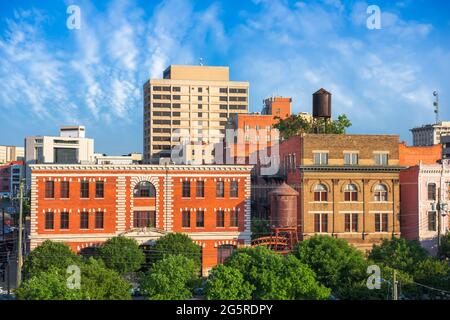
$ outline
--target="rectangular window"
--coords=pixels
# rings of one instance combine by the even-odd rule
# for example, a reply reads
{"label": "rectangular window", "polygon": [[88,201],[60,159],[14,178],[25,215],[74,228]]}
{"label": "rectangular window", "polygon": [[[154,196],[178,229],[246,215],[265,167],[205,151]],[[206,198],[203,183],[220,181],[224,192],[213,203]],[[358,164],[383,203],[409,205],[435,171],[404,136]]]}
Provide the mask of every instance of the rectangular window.
{"label": "rectangular window", "polygon": [[60,185],[60,198],[64,199],[68,199],[70,195],[69,186],[69,181],[62,181]]}
{"label": "rectangular window", "polygon": [[87,212],[81,212],[80,215],[80,229],[89,229],[89,213]]}
{"label": "rectangular window", "polygon": [[358,154],[356,153],[344,153],[344,164],[347,165],[357,165],[358,163]]}
{"label": "rectangular window", "polygon": [[327,165],[328,163],[328,153],[326,152],[316,152],[318,153],[313,153],[314,157],[314,165]]}
{"label": "rectangular window", "polygon": [[216,227],[220,228],[224,227],[224,211],[216,211]]}
{"label": "rectangular window", "polygon": [[197,181],[196,184],[196,197],[199,198],[203,198],[204,196],[204,181]]}
{"label": "rectangular window", "polygon": [[345,232],[358,232],[358,214],[345,214]]}
{"label": "rectangular window", "polygon": [[428,200],[431,201],[435,201],[436,199],[436,184],[432,183],[428,184]]}
{"label": "rectangular window", "polygon": [[217,181],[216,184],[216,197],[219,198],[224,198],[225,193],[224,182],[225,181]]}
{"label": "rectangular window", "polygon": [[54,181],[46,181],[45,184],[45,198],[49,199],[53,199],[54,197]]}
{"label": "rectangular window", "polygon": [[388,154],[386,153],[375,153],[374,156],[374,160],[376,165],[381,166],[387,166],[388,164]]}
{"label": "rectangular window", "polygon": [[232,210],[230,214],[230,227],[238,227],[238,211],[236,210]]}
{"label": "rectangular window", "polygon": [[96,181],[96,198],[104,198],[104,181]]}
{"label": "rectangular window", "polygon": [[183,181],[182,184],[182,197],[185,198],[189,198],[191,196],[190,193],[190,181]]}
{"label": "rectangular window", "polygon": [[185,228],[190,228],[190,211],[182,211],[182,227]]}
{"label": "rectangular window", "polygon": [[80,197],[84,199],[89,198],[89,181],[81,181],[80,186]]}
{"label": "rectangular window", "polygon": [[133,227],[136,228],[146,228],[144,227],[155,228],[156,226],[156,212],[154,211],[135,211],[133,214]]}
{"label": "rectangular window", "polygon": [[204,226],[204,211],[197,211],[196,214],[196,227],[199,228],[203,228]]}
{"label": "rectangular window", "polygon": [[230,184],[230,198],[238,198],[238,181],[231,181]]}
{"label": "rectangular window", "polygon": [[45,229],[48,230],[53,230],[54,228],[54,213],[52,212],[46,212],[45,215]]}
{"label": "rectangular window", "polygon": [[69,229],[69,213],[67,212],[61,212],[60,219],[60,229],[66,230]]}
{"label": "rectangular window", "polygon": [[104,213],[100,211],[95,213],[95,229],[103,229],[104,227]]}
{"label": "rectangular window", "polygon": [[317,233],[327,233],[328,231],[328,214],[321,213],[323,214],[315,214],[314,217],[314,231]]}
{"label": "rectangular window", "polygon": [[436,231],[437,229],[436,217],[436,213],[435,211],[432,211],[428,212],[428,231]]}
{"label": "rectangular window", "polygon": [[380,214],[375,214],[375,231],[378,232],[388,232],[388,214],[384,214],[378,213]]}

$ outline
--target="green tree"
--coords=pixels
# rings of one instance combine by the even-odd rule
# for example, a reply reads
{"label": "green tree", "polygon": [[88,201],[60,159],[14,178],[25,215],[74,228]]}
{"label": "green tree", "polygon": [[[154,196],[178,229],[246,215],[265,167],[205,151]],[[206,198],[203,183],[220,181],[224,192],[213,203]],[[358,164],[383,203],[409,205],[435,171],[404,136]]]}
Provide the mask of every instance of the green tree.
{"label": "green tree", "polygon": [[154,300],[184,300],[192,297],[193,286],[198,278],[199,268],[195,262],[195,261],[182,255],[169,255],[164,258],[155,262],[147,274],[142,277],[140,283],[140,289],[142,293],[146,295],[147,299]]}
{"label": "green tree", "polygon": [[21,286],[16,291],[16,298],[20,300],[80,300],[83,296],[81,290],[69,289],[67,285],[67,277],[59,268],[51,267],[49,269],[33,274],[30,278],[22,282]]}
{"label": "green tree", "polygon": [[212,269],[208,278],[205,289],[207,300],[251,300],[253,290],[256,288],[245,280],[244,277],[240,271],[236,269],[223,265],[218,265]]}
{"label": "green tree", "polygon": [[257,218],[252,218],[251,220],[251,224],[252,238],[255,239],[261,237],[267,236],[271,234],[270,223],[268,220]]}
{"label": "green tree", "polygon": [[131,299],[131,286],[118,273],[111,269],[107,269],[101,261],[90,258],[87,262],[79,264],[80,270],[80,288],[69,288],[68,281],[73,274],[67,273],[66,269],[55,267],[51,267],[47,270],[39,272],[23,282],[16,292],[17,298],[25,300],[122,300]]}
{"label": "green tree", "polygon": [[128,238],[121,236],[109,238],[99,249],[99,255],[107,267],[116,271],[121,274],[131,273],[137,271],[145,261],[145,255],[139,247],[138,243],[133,239]]}
{"label": "green tree", "polygon": [[447,234],[441,237],[441,244],[439,248],[438,257],[441,259],[446,260],[450,260],[450,233],[447,233]]}
{"label": "green tree", "polygon": [[380,245],[374,245],[369,255],[369,259],[374,261],[375,263],[379,263],[390,267],[399,270],[406,272],[410,274],[414,274],[414,270],[417,265],[428,258],[428,255],[425,249],[423,249],[417,241],[410,241],[403,238],[394,238],[389,240],[385,239],[383,241]]}
{"label": "green tree", "polygon": [[24,278],[36,275],[40,272],[44,272],[48,271],[53,267],[66,270],[67,267],[71,265],[79,265],[82,263],[82,259],[73,252],[70,247],[62,243],[58,243],[47,240],[31,252],[25,261],[23,267]]}
{"label": "green tree", "polygon": [[330,290],[317,282],[314,272],[306,265],[298,261],[295,257],[291,256],[285,257],[263,247],[258,247],[254,248],[243,248],[236,251],[225,261],[225,265],[236,270],[240,271],[246,281],[256,287],[252,293],[252,299],[274,299],[281,300],[304,299],[325,299],[329,297]]}
{"label": "green tree", "polygon": [[336,120],[331,120],[319,118],[310,120],[299,114],[294,114],[289,117],[284,119],[277,117],[275,118],[279,121],[273,127],[279,130],[280,135],[283,139],[287,139],[294,136],[304,133],[312,133],[335,134],[345,134],[347,129],[353,124],[351,122],[345,114],[341,115],[340,114]]}
{"label": "green tree", "polygon": [[356,286],[362,285],[367,277],[366,271],[368,264],[362,252],[348,244],[348,242],[342,239],[338,239],[328,236],[316,235],[307,240],[298,243],[294,249],[293,254],[303,263],[309,266],[316,274],[319,282],[332,289],[335,294],[340,298],[347,298],[348,293]]}
{"label": "green tree", "polygon": [[147,254],[150,264],[152,264],[169,256],[174,255],[182,255],[188,258],[193,260],[199,269],[201,265],[201,250],[200,246],[194,243],[190,237],[184,234],[180,233],[170,233],[158,239],[153,246],[151,246]]}

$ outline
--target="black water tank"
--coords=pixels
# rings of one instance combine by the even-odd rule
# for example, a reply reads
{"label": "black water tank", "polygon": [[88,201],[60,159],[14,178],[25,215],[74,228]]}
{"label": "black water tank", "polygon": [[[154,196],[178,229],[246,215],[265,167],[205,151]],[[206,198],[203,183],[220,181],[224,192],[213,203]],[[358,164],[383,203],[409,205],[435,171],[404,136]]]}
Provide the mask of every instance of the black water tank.
{"label": "black water tank", "polygon": [[313,117],[316,118],[331,118],[331,93],[322,88],[321,89],[314,93],[313,96]]}

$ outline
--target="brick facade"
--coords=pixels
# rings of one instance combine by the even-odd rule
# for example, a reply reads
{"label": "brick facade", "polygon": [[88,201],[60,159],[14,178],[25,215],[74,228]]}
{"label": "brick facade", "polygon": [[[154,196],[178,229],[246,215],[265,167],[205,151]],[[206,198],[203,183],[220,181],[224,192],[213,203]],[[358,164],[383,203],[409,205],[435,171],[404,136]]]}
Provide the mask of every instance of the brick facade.
{"label": "brick facade", "polygon": [[442,159],[442,144],[438,144],[431,146],[407,146],[405,142],[399,143],[399,164],[402,166],[413,166],[421,164],[435,164]]}
{"label": "brick facade", "polygon": [[[203,272],[207,273],[218,261],[218,248],[224,245],[245,245],[250,243],[250,166],[197,166],[87,165],[32,165],[31,228],[31,250],[47,239],[64,242],[77,252],[84,248],[97,245],[114,236],[123,235],[136,239],[140,244],[146,244],[169,232],[181,232],[187,234],[202,247],[202,260]],[[150,183],[156,193],[142,197],[135,193],[139,186]],[[45,213],[53,213],[53,228],[46,227]],[[218,197],[216,187],[219,180],[224,184],[224,197]],[[224,227],[217,225],[217,211],[224,211]],[[197,226],[196,218],[199,211],[204,212],[204,226]],[[139,225],[139,218],[147,214],[155,218],[155,223],[149,221],[154,218],[145,218],[146,228]],[[96,213],[104,213],[103,227],[96,226]],[[83,181],[89,187],[89,195],[85,198],[81,198]],[[88,227],[81,228],[81,214],[88,216]],[[189,212],[190,224],[183,225],[182,218],[184,212]],[[231,217],[233,210],[237,212],[237,226],[232,225]],[[190,186],[190,197],[183,193],[183,183]],[[103,196],[96,194],[96,184],[103,185]],[[69,185],[69,197],[65,198],[62,184]],[[197,183],[203,184],[204,194],[197,194]],[[237,195],[230,193],[230,186],[237,184]],[[68,227],[61,221],[61,217],[68,214]],[[46,192],[46,184],[49,189],[53,185],[54,194]]]}

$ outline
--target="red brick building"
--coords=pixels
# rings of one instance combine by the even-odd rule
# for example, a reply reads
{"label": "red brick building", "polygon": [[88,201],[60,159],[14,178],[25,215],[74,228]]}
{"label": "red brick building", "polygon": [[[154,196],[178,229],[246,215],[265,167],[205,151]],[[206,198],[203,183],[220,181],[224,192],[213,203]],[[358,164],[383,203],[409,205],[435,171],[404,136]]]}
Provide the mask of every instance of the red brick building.
{"label": "red brick building", "polygon": [[399,165],[408,167],[413,166],[419,165],[420,163],[425,164],[435,164],[442,159],[442,144],[438,144],[431,146],[407,146],[405,141],[399,144]]}
{"label": "red brick building", "polygon": [[112,237],[122,235],[135,239],[141,244],[148,244],[169,232],[180,232],[188,235],[202,247],[202,265],[204,275],[215,265],[223,260],[236,246],[249,244],[251,239],[250,222],[250,176],[251,166],[227,166],[205,165],[200,166],[150,165],[48,165],[31,165],[32,175],[30,245],[32,250],[47,239],[67,243],[76,253],[85,248],[98,245]]}

